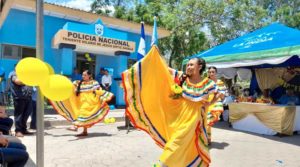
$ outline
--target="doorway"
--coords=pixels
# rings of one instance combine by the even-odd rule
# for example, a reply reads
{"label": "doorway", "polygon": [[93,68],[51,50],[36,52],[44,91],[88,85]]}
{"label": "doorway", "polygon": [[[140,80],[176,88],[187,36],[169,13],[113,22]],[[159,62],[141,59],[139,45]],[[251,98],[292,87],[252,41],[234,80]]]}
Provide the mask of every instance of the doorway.
{"label": "doorway", "polygon": [[95,74],[96,58],[96,56],[88,53],[77,53],[76,63],[76,67],[79,71],[81,73],[85,70],[89,70],[93,75]]}

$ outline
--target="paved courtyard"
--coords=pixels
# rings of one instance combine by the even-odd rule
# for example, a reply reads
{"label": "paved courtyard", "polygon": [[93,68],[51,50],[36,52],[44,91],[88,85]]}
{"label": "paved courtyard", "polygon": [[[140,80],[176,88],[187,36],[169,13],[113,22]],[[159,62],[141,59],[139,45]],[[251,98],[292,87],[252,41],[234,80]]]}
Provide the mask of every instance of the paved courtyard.
{"label": "paved courtyard", "polygon": [[[101,123],[91,128],[89,137],[81,138],[74,137],[76,132],[67,131],[65,126],[57,126],[46,130],[45,141],[45,166],[48,167],[132,167],[149,167],[156,162],[161,152],[160,148],[156,146],[147,134],[141,131],[134,130],[127,134],[126,131],[118,131],[117,126],[123,125],[123,122],[106,125]],[[213,141],[211,151],[212,162],[211,167],[274,167],[278,166],[291,167],[300,167],[300,135],[296,135],[289,137],[265,136],[242,132],[229,128],[225,122],[217,124],[213,129]],[[25,136],[22,140],[27,147],[31,158],[27,166],[31,167],[35,166],[35,158],[36,154],[35,149],[35,136]]]}

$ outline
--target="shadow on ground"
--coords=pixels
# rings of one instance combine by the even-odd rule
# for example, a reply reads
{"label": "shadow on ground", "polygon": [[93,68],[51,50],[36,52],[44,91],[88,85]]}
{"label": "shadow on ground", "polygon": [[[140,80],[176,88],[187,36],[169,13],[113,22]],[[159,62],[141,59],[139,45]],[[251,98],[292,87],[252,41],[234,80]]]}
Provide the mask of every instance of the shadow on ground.
{"label": "shadow on ground", "polygon": [[221,143],[213,141],[212,140],[210,147],[210,149],[217,149],[221,150],[225,149],[225,147],[229,146],[229,144],[225,142],[219,142]]}
{"label": "shadow on ground", "polygon": [[67,134],[59,135],[48,133],[46,134],[53,137],[60,137],[69,136],[73,136],[77,138],[76,139],[68,140],[71,141],[75,141],[81,139],[79,140],[85,139],[97,137],[109,137],[113,136],[112,134],[104,133],[102,133],[92,132],[87,135],[89,136],[84,136],[76,137],[76,135],[76,133],[72,134]]}

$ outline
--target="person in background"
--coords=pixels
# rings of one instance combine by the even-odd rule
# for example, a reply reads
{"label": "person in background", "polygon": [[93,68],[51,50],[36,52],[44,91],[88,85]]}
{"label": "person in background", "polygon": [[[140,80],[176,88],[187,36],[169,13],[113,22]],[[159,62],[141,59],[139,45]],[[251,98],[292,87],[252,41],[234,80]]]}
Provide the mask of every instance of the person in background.
{"label": "person in background", "polygon": [[209,99],[209,100],[212,99],[218,94],[218,98],[219,97],[216,102],[212,105],[208,107],[207,112],[207,131],[209,145],[211,142],[211,128],[214,124],[220,120],[220,116],[223,112],[224,111],[223,104],[222,102],[225,96],[225,91],[226,93],[227,89],[223,81],[219,79],[217,79],[217,68],[213,66],[209,66],[211,67],[208,67],[208,78],[212,80],[216,83],[218,91],[216,94],[212,94]]}
{"label": "person in background", "polygon": [[250,92],[249,88],[245,88],[243,91],[243,95],[239,97],[238,96],[237,102],[253,102],[254,100],[253,101],[253,97],[250,96]]}
{"label": "person in background", "polygon": [[27,130],[27,121],[32,111],[32,87],[27,86],[22,83],[18,78],[15,72],[11,75],[10,81],[11,79],[11,86],[10,86],[13,97],[14,104],[15,130],[15,136],[19,137],[23,137],[25,133],[29,135],[33,133]]}
{"label": "person in background", "polygon": [[6,81],[6,85],[5,90],[7,91],[8,95],[8,101],[10,102],[11,97],[12,99],[11,85],[11,77],[15,72],[16,63],[15,65],[14,63],[14,69],[9,73]]}
{"label": "person in background", "polygon": [[104,89],[104,90],[109,91],[110,91],[111,86],[112,82],[112,79],[108,72],[108,70],[105,70],[104,75],[102,77],[101,83]]}
{"label": "person in background", "polygon": [[77,80],[81,80],[82,78],[81,74],[80,74],[78,69],[76,68],[75,67],[71,76],[71,80],[73,81]]}
{"label": "person in background", "polygon": [[228,92],[228,93],[225,94],[225,99],[224,97],[223,104],[224,106],[228,106],[228,104],[235,102],[236,98],[236,92],[234,88],[235,87],[231,87]]}
{"label": "person in background", "polygon": [[223,111],[222,116],[224,121],[228,121],[229,119],[229,105],[230,103],[234,103],[236,100],[236,92],[234,88],[235,87],[231,87],[227,93],[226,92],[225,97],[223,101],[224,113]]}
{"label": "person in background", "polygon": [[263,92],[263,94],[259,97],[256,99],[256,103],[261,103],[270,104],[274,104],[274,102],[270,96],[270,89],[264,89]]}
{"label": "person in background", "polygon": [[5,77],[5,71],[3,67],[0,67],[0,91],[3,92],[5,91],[4,85]]}
{"label": "person in background", "polygon": [[11,128],[13,124],[13,120],[7,116],[5,109],[5,106],[3,102],[0,102],[0,135],[10,135]]}
{"label": "person in background", "polygon": [[256,100],[257,99],[262,96],[262,93],[259,88],[256,88],[253,92],[253,93],[252,97],[255,102]]}
{"label": "person in background", "polygon": [[10,167],[24,167],[28,160],[29,156],[24,145],[20,143],[14,142],[9,141],[5,136],[0,135],[0,153],[1,151],[0,161],[3,162],[7,163],[7,166]]}
{"label": "person in background", "polygon": [[15,69],[17,64],[14,64],[14,68],[13,71],[10,72],[8,76],[8,80],[10,80],[11,76],[15,73]]}
{"label": "person in background", "polygon": [[34,129],[35,131],[36,127],[36,103],[37,95],[37,91],[36,87],[33,87],[32,100],[32,108],[33,108],[31,116],[30,129]]}
{"label": "person in background", "polygon": [[300,103],[299,99],[294,93],[293,89],[291,88],[287,88],[286,93],[286,95],[281,96],[281,98],[279,100],[279,104],[292,105],[299,105]]}
{"label": "person in background", "polygon": [[[96,80],[99,82],[97,83],[102,83],[102,77],[105,75],[105,69],[104,68],[100,68],[100,72],[99,73],[96,77]],[[103,88],[102,84],[100,86]]]}

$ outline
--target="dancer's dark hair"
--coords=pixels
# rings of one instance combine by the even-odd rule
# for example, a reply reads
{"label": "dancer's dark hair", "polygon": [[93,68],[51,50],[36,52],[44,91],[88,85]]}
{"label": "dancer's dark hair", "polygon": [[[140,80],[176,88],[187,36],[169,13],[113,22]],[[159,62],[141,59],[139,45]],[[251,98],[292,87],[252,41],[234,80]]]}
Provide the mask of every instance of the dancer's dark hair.
{"label": "dancer's dark hair", "polygon": [[[204,59],[200,58],[193,58],[189,60],[196,59],[197,60],[197,64],[199,65],[203,65],[202,66],[200,70],[199,73],[201,76],[204,71],[205,71],[206,67],[206,63]],[[182,85],[188,76],[184,73],[180,78],[180,86],[182,86]]]}
{"label": "dancer's dark hair", "polygon": [[[76,91],[76,95],[77,97],[80,93],[80,88],[83,81],[83,79],[81,79],[77,87]],[[86,73],[90,76],[92,76],[92,74],[89,70],[86,70],[82,72],[88,72]]]}
{"label": "dancer's dark hair", "polygon": [[211,66],[207,68],[209,69],[207,70],[214,69],[217,73],[217,68],[215,66]]}

